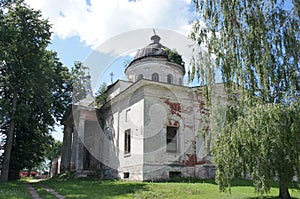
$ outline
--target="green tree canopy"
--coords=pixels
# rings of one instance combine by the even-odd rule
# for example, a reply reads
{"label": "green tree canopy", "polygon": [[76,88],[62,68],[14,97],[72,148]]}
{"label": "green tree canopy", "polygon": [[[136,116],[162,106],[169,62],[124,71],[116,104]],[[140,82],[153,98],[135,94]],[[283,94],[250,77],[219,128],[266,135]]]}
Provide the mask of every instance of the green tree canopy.
{"label": "green tree canopy", "polygon": [[100,87],[98,91],[96,93],[95,101],[95,105],[98,107],[100,107],[106,103],[107,101],[107,97],[108,97],[106,92],[107,90],[107,84],[104,82],[103,82]]}
{"label": "green tree canopy", "polygon": [[164,51],[167,55],[169,61],[176,63],[184,67],[185,64],[183,60],[182,61],[182,56],[174,49],[172,50],[168,48],[164,48]]}
{"label": "green tree canopy", "polygon": [[[258,96],[265,102],[280,102],[288,96],[294,95],[299,89],[297,81],[299,70],[299,37],[299,26],[300,22],[299,17],[299,3],[287,0],[276,1],[272,0],[264,1],[245,0],[217,1],[208,2],[200,0],[193,0],[201,17],[199,20],[194,23],[193,30],[190,36],[203,51],[207,51],[212,56],[211,65],[216,67],[221,71],[223,80],[228,90],[238,87],[247,90],[246,94]],[[205,70],[200,70],[199,61],[193,65],[193,76],[197,71],[203,78]],[[216,78],[213,76],[206,76],[209,78]]]}
{"label": "green tree canopy", "polygon": [[269,191],[273,180],[277,177],[279,180],[281,198],[285,198],[290,197],[288,193],[288,186],[290,186],[294,176],[300,176],[300,122],[300,107],[298,102],[288,106],[281,104],[268,104],[258,104],[255,106],[244,106],[242,110],[237,110],[241,113],[234,116],[238,117],[231,122],[227,122],[215,146],[213,153],[215,156],[216,164],[218,165],[217,180],[222,189],[230,184],[230,179],[237,177],[244,177],[250,174],[255,184],[256,190],[262,194]]}
{"label": "green tree canopy", "polygon": [[14,174],[24,167],[29,167],[32,163],[40,161],[44,157],[48,142],[50,138],[49,133],[55,123],[62,119],[67,106],[71,103],[71,90],[68,82],[70,81],[70,74],[67,68],[61,64],[55,52],[48,51],[46,48],[50,41],[51,32],[49,22],[41,18],[41,12],[31,9],[22,1],[15,1],[11,2],[7,1],[0,7],[0,104],[0,119],[1,131],[5,136],[4,154],[2,161],[1,181],[7,181],[9,170]]}
{"label": "green tree canopy", "polygon": [[[300,134],[298,124],[300,119],[298,114],[299,108],[300,32],[299,3],[295,1],[282,0],[278,1],[270,0],[260,1],[248,0],[213,1],[193,0],[200,19],[195,22],[190,36],[195,42],[199,55],[194,57],[190,77],[196,76],[203,82],[209,101],[212,96],[212,91],[215,81],[216,70],[220,71],[227,96],[227,107],[224,112],[226,120],[222,122],[223,128],[211,128],[211,133],[220,134],[215,143],[214,152],[214,158],[217,165],[217,179],[221,189],[230,184],[230,180],[241,175],[251,174],[257,189],[262,193],[270,190],[270,181],[277,177],[280,185],[279,197],[284,198],[290,198],[288,188],[293,176],[299,174],[300,155],[299,150],[299,138]],[[205,59],[198,59],[205,54],[209,56]],[[203,62],[209,64],[203,67]]]}
{"label": "green tree canopy", "polygon": [[74,103],[78,102],[83,99],[87,96],[87,76],[86,72],[89,68],[79,61],[75,61],[74,64],[74,65],[71,69],[71,78],[69,84],[70,82],[70,88],[72,89],[71,93],[72,97],[72,102]]}
{"label": "green tree canopy", "polygon": [[57,157],[61,155],[62,143],[61,141],[55,140],[52,143],[51,141],[51,145],[48,145],[48,147],[46,151],[46,157],[48,160],[52,160],[52,159]]}

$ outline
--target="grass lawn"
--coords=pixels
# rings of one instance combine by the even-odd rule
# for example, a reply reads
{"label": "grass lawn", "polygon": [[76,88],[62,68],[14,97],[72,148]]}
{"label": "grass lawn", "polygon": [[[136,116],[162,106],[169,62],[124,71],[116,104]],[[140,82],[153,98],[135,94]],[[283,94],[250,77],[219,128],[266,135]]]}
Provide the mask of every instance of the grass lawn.
{"label": "grass lawn", "polygon": [[[64,179],[56,178],[32,184],[32,185],[38,192],[43,199],[52,199],[56,198],[38,184],[41,183],[47,185],[67,198],[82,199],[99,199],[146,198],[153,199],[157,198],[166,199],[170,198],[175,199],[189,198],[206,199],[251,199],[260,198],[259,195],[254,192],[254,188],[251,181],[243,180],[234,180],[232,188],[232,193],[223,193],[218,191],[218,187],[214,182],[214,180],[178,180],[181,182],[160,182],[162,183],[154,182],[137,182],[115,181],[103,181],[92,179]],[[31,199],[30,195],[23,183],[27,181],[13,181],[15,182],[0,183],[0,199]],[[263,197],[265,199],[275,199],[278,194],[278,188],[275,184],[269,194]],[[300,199],[300,190],[290,189],[290,193],[293,198]]]}
{"label": "grass lawn", "polygon": [[25,187],[23,182],[18,181],[14,181],[12,182],[4,183],[0,183],[0,198],[3,199],[31,199],[30,193],[29,192],[26,187]]}
{"label": "grass lawn", "polygon": [[[251,181],[241,180],[236,180],[233,184],[232,189],[232,193],[223,193],[219,192],[218,187],[213,180],[207,180],[203,181],[199,180],[191,182],[186,180],[183,182],[162,182],[160,183],[144,182],[108,181],[103,181],[87,179],[74,179],[70,180],[62,179],[53,179],[42,182],[68,198],[86,199],[90,198],[91,199],[97,198],[101,199],[118,198],[147,198],[152,199],[157,198],[168,199],[166,198],[179,199],[183,198],[212,199],[240,199],[247,198],[249,199],[260,198],[258,194],[256,194],[252,185]],[[278,194],[278,188],[274,187],[271,190],[270,194],[263,197],[264,199],[271,198],[275,198]],[[300,191],[295,189],[290,189],[291,196],[295,198],[300,199]]]}

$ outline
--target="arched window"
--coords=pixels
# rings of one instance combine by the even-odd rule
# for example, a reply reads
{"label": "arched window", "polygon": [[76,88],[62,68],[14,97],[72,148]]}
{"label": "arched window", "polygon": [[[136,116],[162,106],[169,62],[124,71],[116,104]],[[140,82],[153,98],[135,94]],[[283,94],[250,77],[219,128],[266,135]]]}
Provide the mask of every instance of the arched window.
{"label": "arched window", "polygon": [[173,76],[170,74],[168,74],[167,77],[167,83],[172,84],[173,82]]}
{"label": "arched window", "polygon": [[139,80],[143,78],[143,74],[139,74],[137,78],[137,80]]}
{"label": "arched window", "polygon": [[157,81],[158,82],[159,81],[159,77],[158,73],[153,73],[152,75],[152,79],[153,81]]}
{"label": "arched window", "polygon": [[179,85],[182,85],[182,80],[183,79],[179,78]]}

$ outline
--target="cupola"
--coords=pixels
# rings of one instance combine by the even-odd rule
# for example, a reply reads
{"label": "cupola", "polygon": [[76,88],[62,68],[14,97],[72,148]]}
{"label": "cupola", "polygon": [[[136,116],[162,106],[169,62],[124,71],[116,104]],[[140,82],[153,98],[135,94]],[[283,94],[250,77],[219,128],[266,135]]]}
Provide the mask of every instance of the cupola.
{"label": "cupola", "polygon": [[168,56],[168,52],[171,50],[160,43],[161,38],[156,34],[151,37],[152,43],[148,44],[146,47],[139,49],[133,59],[130,63],[125,70],[125,74],[127,75],[128,80],[134,82],[140,79],[147,79],[155,81],[168,83],[170,84],[183,85],[183,77],[185,73],[185,69],[183,65],[176,63],[172,60],[169,60]]}

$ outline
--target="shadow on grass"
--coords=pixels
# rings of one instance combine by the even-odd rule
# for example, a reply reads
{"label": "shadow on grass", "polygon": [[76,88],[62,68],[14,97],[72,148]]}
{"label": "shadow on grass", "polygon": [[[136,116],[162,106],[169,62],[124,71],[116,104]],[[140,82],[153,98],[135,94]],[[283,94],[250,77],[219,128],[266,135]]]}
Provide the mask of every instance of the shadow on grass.
{"label": "shadow on grass", "polygon": [[160,181],[149,181],[149,182],[166,183],[207,183],[216,185],[215,179],[207,179],[191,178],[185,178],[179,177],[175,177],[173,178]]}
{"label": "shadow on grass", "polygon": [[[176,183],[206,183],[210,184],[217,185],[216,180],[214,179],[208,179],[190,178],[186,178],[177,177],[170,179],[161,182]],[[253,186],[253,181],[244,179],[235,179],[231,181],[231,187],[238,186]],[[277,187],[279,186],[274,184],[275,187]]]}

